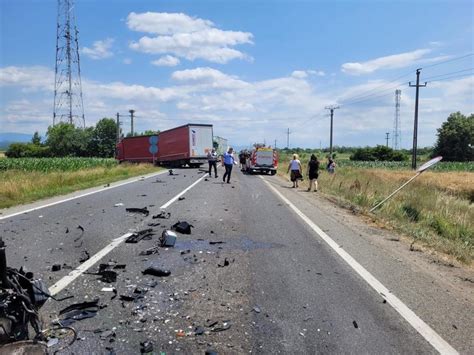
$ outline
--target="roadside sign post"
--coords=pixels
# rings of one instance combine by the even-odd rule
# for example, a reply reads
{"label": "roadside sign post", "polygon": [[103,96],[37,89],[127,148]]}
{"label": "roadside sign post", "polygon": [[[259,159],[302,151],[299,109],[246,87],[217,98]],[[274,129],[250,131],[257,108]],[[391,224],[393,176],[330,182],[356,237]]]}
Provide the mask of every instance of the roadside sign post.
{"label": "roadside sign post", "polygon": [[155,156],[158,151],[158,136],[150,136],[149,139],[149,144],[150,144],[149,148],[149,152],[152,154],[153,158],[153,164],[155,164]]}
{"label": "roadside sign post", "polygon": [[417,169],[417,173],[411,178],[406,182],[398,188],[387,197],[371,209],[369,212],[372,212],[387,201],[417,177],[426,170],[437,163],[441,160],[442,160],[442,156],[439,156],[432,159],[421,166]]}

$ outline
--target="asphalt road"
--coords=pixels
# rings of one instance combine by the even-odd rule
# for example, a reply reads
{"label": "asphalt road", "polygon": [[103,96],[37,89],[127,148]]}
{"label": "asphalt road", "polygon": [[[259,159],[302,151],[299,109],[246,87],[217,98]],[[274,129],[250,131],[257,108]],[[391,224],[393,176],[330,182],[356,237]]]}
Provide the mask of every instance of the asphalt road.
{"label": "asphalt road", "polygon": [[[473,352],[472,286],[465,284],[446,283],[443,271],[427,269],[417,263],[416,255],[405,256],[389,239],[314,194],[287,188],[285,182],[277,177],[246,176],[235,169],[231,184],[223,184],[220,178],[209,178],[195,169],[176,169],[173,177],[167,173],[16,216],[0,220],[1,235],[6,243],[9,266],[18,268],[24,265],[52,286],[70,273],[87,253],[92,257],[116,239],[130,232],[152,228],[155,235],[150,239],[133,244],[122,242],[93,266],[58,293],[56,297],[75,296],[62,302],[50,301],[40,310],[46,325],[60,318],[59,311],[70,304],[97,299],[102,306],[94,317],[77,321],[72,326],[78,331],[78,339],[65,353],[85,354],[98,353],[132,354],[140,352],[140,343],[151,339],[155,353],[202,353],[210,349],[223,353],[309,354],[318,353],[437,353],[436,349],[379,294],[327,245],[265,182],[269,182],[396,295],[454,348],[463,353]],[[160,233],[178,221],[186,221],[193,225],[191,236],[179,234],[175,248],[158,248],[157,254],[139,255],[143,251],[156,246]],[[100,263],[125,264],[125,269],[117,269],[117,282],[104,283],[96,273]],[[199,179],[198,183],[165,209],[172,215],[169,219],[153,219],[162,206]],[[169,278],[141,274],[149,265],[171,271]],[[148,207],[149,216],[125,212],[127,207]],[[62,265],[61,271],[51,272],[52,264]],[[133,301],[121,300],[120,296],[136,297]],[[117,297],[111,292],[103,288],[116,288]]]}

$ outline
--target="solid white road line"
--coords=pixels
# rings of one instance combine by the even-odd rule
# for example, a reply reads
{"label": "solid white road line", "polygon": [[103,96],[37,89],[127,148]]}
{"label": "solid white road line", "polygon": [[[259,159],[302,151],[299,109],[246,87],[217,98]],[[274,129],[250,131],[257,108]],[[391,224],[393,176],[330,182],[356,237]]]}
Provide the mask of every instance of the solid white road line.
{"label": "solid white road line", "polygon": [[[115,239],[109,244],[82,264],[72,271],[49,288],[50,294],[54,296],[57,294],[101,259],[118,246],[126,239],[134,233],[127,233],[122,236]],[[181,196],[188,191],[203,179],[206,176],[203,176],[191,185],[170,200],[159,208],[164,208],[170,206],[174,202]]]}
{"label": "solid white road line", "polygon": [[166,203],[164,205],[160,206],[160,209],[164,209],[168,207],[177,200],[188,191],[196,185],[202,180],[206,177],[207,174],[204,174],[204,175],[191,185],[187,188],[174,197]]}
{"label": "solid white road line", "polygon": [[379,281],[331,238],[286,198],[273,186],[261,176],[260,177],[280,199],[281,199],[315,232],[355,271],[398,312],[413,328],[441,354],[458,354],[458,352],[410,309],[398,298],[394,295]]}
{"label": "solid white road line", "polygon": [[72,271],[66,276],[61,279],[51,287],[49,288],[50,294],[54,296],[66,287],[78,277],[86,271],[103,257],[119,245],[127,238],[134,233],[127,233],[120,237],[115,239],[109,244],[93,256]]}
{"label": "solid white road line", "polygon": [[49,203],[32,208],[13,213],[5,216],[0,216],[0,220],[10,218],[18,215],[27,213],[48,207],[56,205],[62,203],[87,196],[112,189],[132,183],[150,178],[167,172],[166,170],[150,175],[144,177],[146,178],[139,178],[110,186],[79,195],[57,201]]}

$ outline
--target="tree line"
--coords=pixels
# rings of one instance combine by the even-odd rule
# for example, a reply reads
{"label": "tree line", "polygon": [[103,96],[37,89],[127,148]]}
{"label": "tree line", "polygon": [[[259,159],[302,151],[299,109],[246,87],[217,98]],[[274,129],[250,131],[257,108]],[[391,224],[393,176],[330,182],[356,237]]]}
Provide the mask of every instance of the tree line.
{"label": "tree line", "polygon": [[[5,154],[10,158],[27,157],[63,157],[67,156],[88,157],[114,157],[117,129],[115,120],[111,118],[102,118],[95,126],[82,129],[67,123],[61,123],[49,127],[44,142],[36,131],[30,143],[12,143]],[[442,155],[444,161],[474,161],[474,114],[466,116],[459,112],[451,114],[438,130],[436,143],[434,147],[418,148],[418,154],[423,155],[435,156]],[[412,150],[404,149],[396,151],[383,145],[379,145],[375,147],[364,147],[360,148],[341,146],[334,146],[333,151],[340,153],[351,153],[350,160],[377,161],[399,161],[408,160]],[[284,153],[317,153],[321,156],[330,152],[328,148],[318,150],[307,148],[286,148],[278,150]],[[158,134],[159,131],[148,130],[134,135],[145,135]]]}

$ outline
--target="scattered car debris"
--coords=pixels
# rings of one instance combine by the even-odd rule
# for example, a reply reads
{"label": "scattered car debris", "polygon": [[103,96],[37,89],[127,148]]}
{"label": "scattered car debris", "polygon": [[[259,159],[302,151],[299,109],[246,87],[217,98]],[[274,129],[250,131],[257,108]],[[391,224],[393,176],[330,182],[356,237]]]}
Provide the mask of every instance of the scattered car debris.
{"label": "scattered car debris", "polygon": [[172,231],[168,230],[164,230],[160,239],[160,245],[163,247],[174,247],[177,237],[176,233],[175,233]]}
{"label": "scattered car debris", "polygon": [[81,230],[83,232],[86,230],[80,225],[78,225],[77,229]]}
{"label": "scattered car debris", "polygon": [[147,340],[143,342],[140,342],[140,353],[143,354],[152,353],[154,349],[153,348],[153,343],[151,340]]}
{"label": "scattered car debris", "polygon": [[256,313],[261,313],[261,310],[259,306],[254,306],[252,310],[253,311]]}
{"label": "scattered car debris", "polygon": [[145,208],[126,208],[126,212],[135,213],[141,213],[145,215],[146,216],[148,216],[150,212],[147,208],[148,207],[143,207]]}
{"label": "scattered car debris", "polygon": [[177,199],[180,201],[185,200],[185,198],[186,197],[182,196]]}
{"label": "scattered car debris", "polygon": [[226,242],[220,241],[209,241],[210,246],[211,245],[219,244],[223,244]]}
{"label": "scattered car debris", "polygon": [[219,321],[211,330],[211,332],[220,332],[225,331],[231,328],[231,323],[229,321],[226,321],[222,322],[222,325],[218,325]]}
{"label": "scattered car debris", "polygon": [[358,329],[359,328],[358,324],[354,319],[353,324],[354,328]]}
{"label": "scattered car debris", "polygon": [[158,247],[154,247],[150,248],[140,252],[139,255],[142,256],[146,256],[154,254],[159,254],[159,250]]}
{"label": "scattered car debris", "polygon": [[172,169],[169,170],[169,175],[175,175]]}
{"label": "scattered car debris", "polygon": [[64,327],[66,327],[77,321],[96,316],[97,313],[100,308],[98,303],[100,299],[96,299],[96,300],[88,302],[84,302],[73,304],[63,309],[59,313],[59,315],[63,315],[63,319],[59,320],[59,324]]}
{"label": "scattered car debris", "polygon": [[194,226],[185,221],[181,222],[179,221],[173,225],[172,228],[174,230],[182,234],[191,234],[191,228],[194,228]]}
{"label": "scattered car debris", "polygon": [[201,326],[197,326],[194,331],[194,334],[200,336],[198,335],[203,335],[205,333],[205,329]]}
{"label": "scattered car debris", "polygon": [[109,283],[116,282],[117,278],[117,272],[110,270],[103,270],[101,273],[101,281],[105,283]]}
{"label": "scattered car debris", "polygon": [[171,213],[163,211],[162,211],[158,214],[151,217],[154,219],[159,219],[157,218],[164,219],[169,219],[171,217]]}
{"label": "scattered car debris", "polygon": [[61,270],[61,265],[59,264],[55,264],[53,265],[52,266],[51,271],[54,272]]}
{"label": "scattered car debris", "polygon": [[218,355],[218,352],[212,349],[209,349],[205,351],[205,355]]}
{"label": "scattered car debris", "polygon": [[81,255],[80,259],[79,260],[80,263],[82,263],[88,260],[89,258],[90,260],[90,255],[87,250],[84,250]]}
{"label": "scattered car debris", "polygon": [[161,277],[167,277],[172,273],[168,270],[166,270],[153,267],[149,267],[143,271],[142,274],[145,275],[149,275]]}
{"label": "scattered car debris", "polygon": [[153,229],[149,228],[151,229],[147,229],[139,231],[134,233],[125,240],[125,243],[137,243],[142,240],[150,240],[153,234]]}
{"label": "scattered car debris", "polygon": [[225,258],[223,264],[220,264],[219,262],[218,267],[225,267],[230,265],[230,260],[229,262],[228,258]]}
{"label": "scattered car debris", "polygon": [[156,227],[156,226],[160,226],[161,223],[148,223],[147,226]]}

